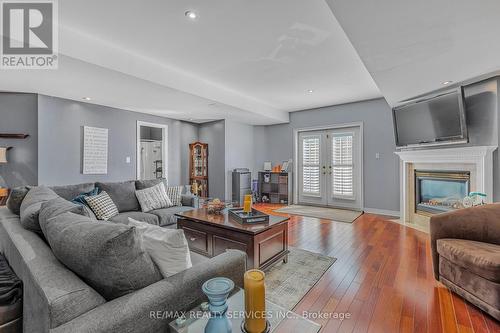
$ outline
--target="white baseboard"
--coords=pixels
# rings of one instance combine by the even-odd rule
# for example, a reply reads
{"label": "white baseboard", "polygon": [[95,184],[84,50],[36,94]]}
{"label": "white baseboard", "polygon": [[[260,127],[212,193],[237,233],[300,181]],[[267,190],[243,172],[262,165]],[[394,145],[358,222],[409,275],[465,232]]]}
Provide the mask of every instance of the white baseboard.
{"label": "white baseboard", "polygon": [[400,212],[398,211],[387,210],[371,208],[363,208],[364,212],[373,214],[389,216],[394,217],[400,217]]}

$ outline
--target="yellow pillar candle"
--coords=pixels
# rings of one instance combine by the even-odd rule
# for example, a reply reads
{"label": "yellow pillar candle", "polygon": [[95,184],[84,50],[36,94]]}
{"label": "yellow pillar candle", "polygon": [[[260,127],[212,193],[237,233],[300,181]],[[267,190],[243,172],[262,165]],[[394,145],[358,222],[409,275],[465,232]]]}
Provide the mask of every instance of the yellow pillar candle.
{"label": "yellow pillar candle", "polygon": [[252,195],[248,194],[250,195],[245,195],[244,200],[244,205],[243,210],[245,213],[249,213],[251,212],[252,202]]}
{"label": "yellow pillar candle", "polygon": [[262,271],[255,269],[247,271],[244,275],[245,307],[245,330],[249,333],[261,333],[265,331],[266,327],[265,298],[265,286],[264,281],[265,275]]}

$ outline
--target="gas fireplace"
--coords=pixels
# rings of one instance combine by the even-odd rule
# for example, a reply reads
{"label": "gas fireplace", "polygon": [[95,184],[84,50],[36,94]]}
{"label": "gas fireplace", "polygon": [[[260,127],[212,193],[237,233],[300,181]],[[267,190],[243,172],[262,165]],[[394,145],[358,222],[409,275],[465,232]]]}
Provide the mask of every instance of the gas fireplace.
{"label": "gas fireplace", "polygon": [[416,213],[420,213],[426,215],[430,215],[445,212],[452,210],[463,208],[462,202],[464,197],[468,195],[470,188],[470,172],[466,171],[431,171],[415,170],[415,209]]}

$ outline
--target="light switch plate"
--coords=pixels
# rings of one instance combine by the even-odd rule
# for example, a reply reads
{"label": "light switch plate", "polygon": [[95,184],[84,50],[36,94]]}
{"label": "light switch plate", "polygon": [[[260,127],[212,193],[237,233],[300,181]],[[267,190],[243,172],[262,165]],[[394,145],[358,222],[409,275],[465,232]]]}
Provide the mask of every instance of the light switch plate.
{"label": "light switch plate", "polygon": [[128,155],[126,158],[126,163],[129,164],[131,163],[131,159]]}

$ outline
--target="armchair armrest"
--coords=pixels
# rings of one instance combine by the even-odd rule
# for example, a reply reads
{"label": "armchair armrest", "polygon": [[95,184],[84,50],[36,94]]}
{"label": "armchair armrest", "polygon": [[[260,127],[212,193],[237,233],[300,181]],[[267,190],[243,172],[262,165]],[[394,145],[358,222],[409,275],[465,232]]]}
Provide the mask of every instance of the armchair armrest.
{"label": "armchair armrest", "polygon": [[243,287],[243,276],[246,269],[246,254],[236,250],[230,250],[222,254],[168,278],[162,280],[149,286],[101,305],[63,325],[51,330],[50,333],[89,332],[95,333],[116,332],[168,332],[168,323],[175,319],[174,313],[189,310],[207,299],[201,289],[203,283],[210,278],[221,276],[232,279],[237,286]]}
{"label": "armchair armrest", "polygon": [[445,238],[461,239],[477,241],[496,244],[500,244],[500,203],[493,204],[458,210],[432,216],[430,220],[430,225],[431,247],[435,277],[438,278],[439,274],[439,256],[437,252],[437,240]]}
{"label": "armchair armrest", "polygon": [[182,194],[181,196],[181,200],[182,206],[188,206],[196,208],[199,208],[197,207],[196,206],[196,197],[192,194]]}

